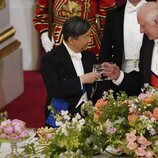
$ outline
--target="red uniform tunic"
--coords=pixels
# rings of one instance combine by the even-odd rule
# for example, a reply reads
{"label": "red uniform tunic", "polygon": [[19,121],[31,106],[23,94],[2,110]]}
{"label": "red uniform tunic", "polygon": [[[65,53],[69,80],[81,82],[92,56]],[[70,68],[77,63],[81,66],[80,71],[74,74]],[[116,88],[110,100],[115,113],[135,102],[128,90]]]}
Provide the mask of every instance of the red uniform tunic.
{"label": "red uniform tunic", "polygon": [[[78,16],[82,17],[86,19],[90,22],[91,26],[91,33],[90,35],[91,39],[88,45],[88,49],[90,49],[97,53],[98,55],[100,47],[100,42],[99,38],[101,35],[104,27],[106,15],[106,10],[115,7],[115,0],[52,0],[53,9],[52,12],[53,21],[52,26],[52,31],[55,41],[55,46],[58,46],[62,41],[62,34],[61,36],[62,25],[68,18],[74,16]],[[48,18],[49,20],[48,11],[48,0],[37,0],[36,16],[33,20],[35,28],[41,33],[48,31]]]}

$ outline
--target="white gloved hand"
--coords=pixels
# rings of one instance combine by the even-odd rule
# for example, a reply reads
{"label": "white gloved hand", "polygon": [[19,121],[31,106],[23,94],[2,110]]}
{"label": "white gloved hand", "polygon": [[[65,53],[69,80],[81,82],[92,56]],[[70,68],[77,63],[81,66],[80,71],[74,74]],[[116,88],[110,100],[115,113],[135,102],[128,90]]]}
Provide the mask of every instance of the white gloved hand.
{"label": "white gloved hand", "polygon": [[48,36],[48,32],[45,32],[41,34],[41,39],[42,45],[46,52],[48,52],[52,50],[54,45],[54,39],[52,35],[52,39],[51,42]]}

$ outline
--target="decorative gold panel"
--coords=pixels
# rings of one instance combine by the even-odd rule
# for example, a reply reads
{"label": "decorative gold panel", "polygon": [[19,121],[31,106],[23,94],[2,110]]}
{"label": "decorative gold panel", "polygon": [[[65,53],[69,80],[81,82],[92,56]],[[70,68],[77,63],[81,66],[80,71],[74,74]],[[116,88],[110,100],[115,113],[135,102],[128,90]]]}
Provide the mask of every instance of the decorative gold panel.
{"label": "decorative gold panel", "polygon": [[21,44],[18,40],[16,40],[14,41],[2,49],[0,51],[0,60],[11,53],[15,50],[19,48]]}
{"label": "decorative gold panel", "polygon": [[11,27],[9,28],[3,32],[1,33],[0,34],[0,44],[14,35],[16,31],[14,28],[15,27]]}
{"label": "decorative gold panel", "polygon": [[0,0],[0,10],[6,7],[6,3],[5,0]]}

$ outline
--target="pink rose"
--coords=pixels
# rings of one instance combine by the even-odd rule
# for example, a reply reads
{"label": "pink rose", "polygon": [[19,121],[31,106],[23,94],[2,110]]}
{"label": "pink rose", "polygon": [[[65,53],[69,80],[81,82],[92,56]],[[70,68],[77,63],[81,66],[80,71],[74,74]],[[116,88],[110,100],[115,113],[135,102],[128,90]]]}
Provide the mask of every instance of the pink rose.
{"label": "pink rose", "polygon": [[8,125],[7,127],[6,125],[3,129],[3,130],[5,134],[9,134],[13,133],[14,129],[13,130],[13,126]]}
{"label": "pink rose", "polygon": [[14,132],[18,134],[20,134],[22,130],[20,127],[20,126],[15,125],[14,128]]}
{"label": "pink rose", "polygon": [[146,155],[146,150],[145,152],[144,148],[138,147],[135,152],[136,155],[138,156],[142,156],[142,157]]}
{"label": "pink rose", "polygon": [[146,139],[146,138],[142,135],[138,137],[137,141],[140,145],[141,143],[141,146],[145,148],[153,143],[151,143],[151,142]]}
{"label": "pink rose", "polygon": [[21,132],[19,136],[22,138],[26,138],[25,137],[29,136],[29,132],[26,130],[25,130]]}
{"label": "pink rose", "polygon": [[154,154],[155,155],[152,151],[147,151],[146,154],[146,158],[154,158]]}
{"label": "pink rose", "polygon": [[25,126],[25,122],[17,119],[13,119],[15,120],[12,120],[12,125],[15,126],[19,126],[22,130]]}
{"label": "pink rose", "polygon": [[135,134],[136,134],[136,130],[131,131],[130,133],[126,133],[126,138],[128,142],[132,142],[136,141],[137,138]]}

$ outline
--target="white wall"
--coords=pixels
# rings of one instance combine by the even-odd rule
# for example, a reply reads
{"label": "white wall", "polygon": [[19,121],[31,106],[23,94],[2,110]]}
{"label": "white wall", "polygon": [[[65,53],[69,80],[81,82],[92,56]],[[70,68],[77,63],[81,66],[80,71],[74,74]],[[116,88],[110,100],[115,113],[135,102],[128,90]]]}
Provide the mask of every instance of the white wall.
{"label": "white wall", "polygon": [[9,26],[9,11],[8,4],[8,0],[6,0],[6,7],[0,11],[1,12],[0,15],[0,30],[4,31],[5,28],[8,24]]}
{"label": "white wall", "polygon": [[35,5],[34,0],[9,0],[10,14],[10,24],[13,25],[16,30],[16,32],[15,36],[21,43],[21,45],[23,49],[23,69],[26,70],[35,70],[39,68],[40,60],[39,40],[39,35],[35,29],[34,28],[32,21],[33,18],[35,13]]}

